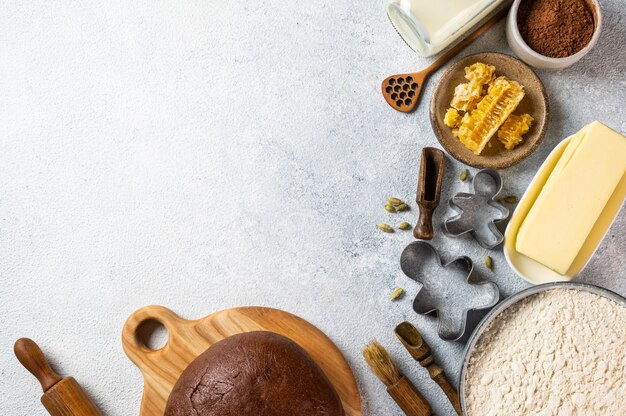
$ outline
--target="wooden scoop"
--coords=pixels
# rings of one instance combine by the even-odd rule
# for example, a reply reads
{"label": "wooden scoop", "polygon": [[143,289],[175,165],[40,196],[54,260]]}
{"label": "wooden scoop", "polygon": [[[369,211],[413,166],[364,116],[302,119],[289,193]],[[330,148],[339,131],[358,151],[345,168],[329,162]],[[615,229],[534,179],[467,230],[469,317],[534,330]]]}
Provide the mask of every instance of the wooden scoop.
{"label": "wooden scoop", "polygon": [[434,211],[438,205],[440,200],[441,187],[444,173],[445,159],[444,153],[439,149],[428,147],[422,148],[422,153],[416,198],[420,214],[416,225],[413,232],[415,238],[420,239],[429,240],[433,238],[433,232],[432,218]]}
{"label": "wooden scoop", "polygon": [[39,346],[33,340],[26,338],[22,338],[17,340],[14,346],[14,351],[16,356],[22,365],[38,379],[44,392],[41,401],[48,412],[53,416],[101,416],[100,412],[77,382],[73,377],[61,377],[52,370]]}
{"label": "wooden scoop", "polygon": [[395,333],[397,337],[414,359],[418,361],[421,365],[427,369],[431,378],[437,383],[446,395],[454,408],[457,414],[461,415],[461,410],[459,396],[456,390],[447,379],[442,368],[434,363],[434,358],[428,345],[422,338],[420,333],[413,325],[408,322],[403,322],[395,328]]}
{"label": "wooden scoop", "polygon": [[381,87],[383,95],[387,103],[393,108],[401,112],[409,112],[415,109],[421,94],[422,88],[428,77],[434,72],[446,63],[459,52],[467,46],[507,14],[509,7],[505,7],[463,40],[450,49],[428,67],[419,72],[393,75],[385,79],[382,83]]}

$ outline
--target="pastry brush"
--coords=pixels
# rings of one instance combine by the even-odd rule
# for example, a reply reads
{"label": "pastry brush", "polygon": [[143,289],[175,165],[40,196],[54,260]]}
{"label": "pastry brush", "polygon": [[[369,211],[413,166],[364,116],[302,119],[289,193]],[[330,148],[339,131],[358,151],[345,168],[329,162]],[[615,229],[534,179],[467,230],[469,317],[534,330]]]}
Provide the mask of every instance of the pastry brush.
{"label": "pastry brush", "polygon": [[433,414],[431,406],[422,395],[418,392],[416,388],[405,376],[401,375],[396,365],[389,354],[383,346],[376,341],[372,341],[367,345],[363,351],[363,355],[366,361],[376,376],[386,385],[388,393],[407,416],[430,416]]}

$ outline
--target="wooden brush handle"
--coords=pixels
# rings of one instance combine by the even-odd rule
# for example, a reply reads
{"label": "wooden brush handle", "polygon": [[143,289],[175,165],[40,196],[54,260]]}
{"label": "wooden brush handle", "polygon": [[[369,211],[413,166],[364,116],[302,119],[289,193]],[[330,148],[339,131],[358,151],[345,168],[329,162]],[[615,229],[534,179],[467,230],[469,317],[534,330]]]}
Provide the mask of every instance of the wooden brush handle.
{"label": "wooden brush handle", "polygon": [[500,11],[460,42],[451,48],[422,72],[427,73],[433,72],[446,63],[453,57],[486,31],[508,13],[509,7],[505,7]]}
{"label": "wooden brush handle", "polygon": [[389,394],[407,416],[430,416],[433,414],[431,406],[415,387],[404,375],[397,383],[387,388]]}
{"label": "wooden brush handle", "polygon": [[59,375],[52,370],[39,346],[35,342],[28,338],[19,338],[14,345],[14,352],[17,358],[20,362],[29,372],[35,376],[40,383],[44,393],[48,390],[62,379]]}
{"label": "wooden brush handle", "polygon": [[432,218],[434,209],[423,205],[418,204],[419,210],[419,217],[416,225],[413,231],[414,237],[418,239],[429,240],[433,238],[434,230],[433,232]]}
{"label": "wooden brush handle", "polygon": [[461,409],[459,396],[457,391],[451,383],[447,379],[442,368],[437,365],[433,363],[426,367],[432,380],[433,380],[437,383],[449,400],[457,414],[461,416]]}
{"label": "wooden brush handle", "polygon": [[442,368],[434,363],[434,359],[429,346],[415,327],[408,322],[403,322],[395,327],[395,333],[400,341],[414,359],[423,367],[427,369],[432,380],[436,382],[443,391],[451,403],[457,414],[461,415],[460,401],[457,391],[447,379]]}

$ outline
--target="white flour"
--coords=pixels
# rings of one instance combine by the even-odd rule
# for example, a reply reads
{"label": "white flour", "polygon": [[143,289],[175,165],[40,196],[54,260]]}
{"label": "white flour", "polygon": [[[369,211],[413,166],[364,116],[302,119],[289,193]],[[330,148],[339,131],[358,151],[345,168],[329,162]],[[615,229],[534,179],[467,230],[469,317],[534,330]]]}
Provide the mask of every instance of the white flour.
{"label": "white flour", "polygon": [[490,325],[478,341],[468,366],[465,398],[468,416],[493,415],[586,415],[626,415],[626,308],[604,297],[574,289],[554,289],[526,298],[501,313]]}

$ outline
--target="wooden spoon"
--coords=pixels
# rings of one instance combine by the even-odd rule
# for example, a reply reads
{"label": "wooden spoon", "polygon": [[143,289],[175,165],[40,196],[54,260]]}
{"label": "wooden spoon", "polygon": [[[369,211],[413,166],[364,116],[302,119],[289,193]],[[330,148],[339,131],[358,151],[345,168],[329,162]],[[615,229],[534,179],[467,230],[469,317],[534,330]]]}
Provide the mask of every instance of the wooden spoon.
{"label": "wooden spoon", "polygon": [[393,75],[387,78],[382,82],[381,87],[384,98],[391,107],[401,112],[409,112],[415,109],[417,104],[424,84],[427,78],[434,72],[446,63],[454,56],[506,15],[509,7],[505,7],[463,40],[450,49],[428,67],[419,72]]}

